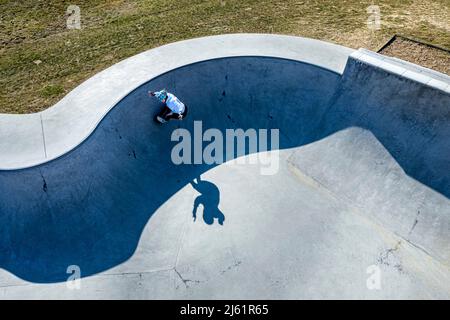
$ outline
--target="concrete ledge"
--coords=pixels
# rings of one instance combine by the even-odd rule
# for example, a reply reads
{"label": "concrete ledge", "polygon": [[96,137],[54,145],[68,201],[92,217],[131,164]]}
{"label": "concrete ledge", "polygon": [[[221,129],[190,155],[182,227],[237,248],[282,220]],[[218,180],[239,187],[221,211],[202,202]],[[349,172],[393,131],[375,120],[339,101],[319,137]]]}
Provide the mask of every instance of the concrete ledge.
{"label": "concrete ledge", "polygon": [[360,49],[351,54],[350,57],[364,63],[384,70],[388,72],[428,86],[438,90],[440,90],[450,94],[450,77],[442,73],[395,58],[390,57],[379,54],[366,49]]}
{"label": "concrete ledge", "polygon": [[35,166],[55,159],[67,153],[83,142],[95,129],[99,123],[115,105],[137,87],[162,74],[183,66],[202,61],[226,57],[247,56],[260,56],[290,59],[314,65],[342,74],[349,55],[355,50],[316,40],[289,36],[254,34],[234,34],[201,38],[183,41],[167,45],[147,51],[129,58],[116,64],[97,74],[77,87],[51,108],[37,114],[27,115],[10,115],[0,114],[0,170],[14,170]]}
{"label": "concrete ledge", "polygon": [[2,168],[13,168],[21,163],[22,159],[26,159],[28,163],[39,162],[46,158],[46,152],[41,114],[17,115],[7,115],[5,114],[0,116],[0,163]]}

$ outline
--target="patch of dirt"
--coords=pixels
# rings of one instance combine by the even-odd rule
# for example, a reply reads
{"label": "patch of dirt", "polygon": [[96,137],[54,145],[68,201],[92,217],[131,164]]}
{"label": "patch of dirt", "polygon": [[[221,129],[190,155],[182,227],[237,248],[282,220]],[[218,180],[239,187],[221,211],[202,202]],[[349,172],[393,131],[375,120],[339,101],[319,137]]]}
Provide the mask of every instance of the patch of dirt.
{"label": "patch of dirt", "polygon": [[393,57],[394,57],[420,65],[424,67],[432,69],[448,75],[450,75],[450,52],[436,48],[403,38],[397,37],[392,43],[378,53]]}
{"label": "patch of dirt", "polygon": [[393,13],[385,15],[386,25],[389,26],[391,22],[397,19],[403,24],[409,26],[419,26],[423,22],[425,22],[436,28],[444,29],[448,34],[450,31],[450,21],[448,8],[444,6],[438,1],[431,1],[415,0],[410,5],[405,7],[405,9],[398,13]]}

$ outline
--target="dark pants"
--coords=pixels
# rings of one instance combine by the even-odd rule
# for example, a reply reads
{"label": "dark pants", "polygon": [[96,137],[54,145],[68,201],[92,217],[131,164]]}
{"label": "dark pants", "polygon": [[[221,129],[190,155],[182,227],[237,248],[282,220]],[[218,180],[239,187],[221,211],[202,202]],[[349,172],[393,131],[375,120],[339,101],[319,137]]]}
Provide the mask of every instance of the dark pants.
{"label": "dark pants", "polygon": [[187,106],[185,104],[185,109],[183,113],[182,113],[180,118],[178,113],[174,113],[166,106],[164,106],[160,113],[157,115],[167,121],[171,120],[169,119],[174,119],[181,120],[185,118],[187,114],[187,110],[188,110]]}

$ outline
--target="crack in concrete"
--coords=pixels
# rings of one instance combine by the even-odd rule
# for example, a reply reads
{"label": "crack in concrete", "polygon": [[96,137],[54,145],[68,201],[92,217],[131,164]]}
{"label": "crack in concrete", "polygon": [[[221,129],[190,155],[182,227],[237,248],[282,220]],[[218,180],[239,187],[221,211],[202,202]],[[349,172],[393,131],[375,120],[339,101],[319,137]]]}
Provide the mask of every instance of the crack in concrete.
{"label": "crack in concrete", "polygon": [[402,242],[400,239],[395,245],[394,247],[390,248],[389,248],[382,253],[380,255],[378,259],[377,258],[378,264],[383,265],[390,267],[392,266],[394,268],[401,273],[403,273],[404,272],[403,267],[401,263],[397,263],[393,264],[389,261],[389,257],[391,256],[395,256],[395,253],[400,249]]}
{"label": "crack in concrete", "polygon": [[115,132],[116,132],[120,140],[122,139],[122,137],[120,133],[119,132],[118,128],[115,128]]}
{"label": "crack in concrete", "polygon": [[176,257],[175,260],[173,268],[175,269],[177,267],[180,254],[182,250],[184,236],[185,234],[185,226],[183,226],[182,236],[181,234],[179,242],[179,244]]}
{"label": "crack in concrete", "polygon": [[395,253],[395,252],[399,250],[401,244],[401,240],[399,240],[393,248],[389,248],[386,250],[381,254],[379,259],[377,260],[382,264],[389,265],[389,263],[387,261],[390,255]]}
{"label": "crack in concrete", "polygon": [[229,115],[227,113],[227,118],[234,124],[235,124],[235,120]]}
{"label": "crack in concrete", "polygon": [[[405,239],[406,242],[414,247],[418,249],[430,257],[430,258],[435,259],[430,253],[423,248],[418,245],[407,239]],[[438,260],[437,260],[440,264],[445,265],[446,265],[446,264]]]}
{"label": "crack in concrete", "polygon": [[[171,267],[169,268],[164,268],[151,270],[147,271],[133,272],[127,272],[111,273],[99,274],[95,275],[95,277],[104,278],[108,277],[127,276],[129,275],[134,276],[138,275],[140,280],[141,278],[142,280],[143,275],[156,273],[161,272],[166,272],[174,270],[175,269]],[[1,288],[22,287],[40,285],[39,283],[25,283],[21,284],[12,284],[0,285],[0,290]],[[56,285],[64,283],[65,282],[61,282],[52,284]],[[89,279],[91,277],[87,277],[83,278],[82,276],[81,280],[85,279]]]}
{"label": "crack in concrete", "polygon": [[421,213],[419,209],[416,215],[415,220],[409,232],[408,233],[408,238],[409,238],[417,225],[419,221],[419,217]]}
{"label": "crack in concrete", "polygon": [[[185,286],[186,288],[190,288],[189,287],[188,283],[193,283],[198,284],[202,282],[198,280],[186,279],[182,277],[182,276],[176,268],[172,268],[181,280]],[[176,289],[180,288],[178,287],[180,286],[176,286]]]}
{"label": "crack in concrete", "polygon": [[163,268],[145,271],[135,272],[125,272],[113,273],[109,273],[97,275],[98,276],[103,277],[118,276],[135,275],[139,275],[140,278],[142,278],[142,275],[155,273],[162,272],[172,271],[174,269],[171,267],[166,267],[168,268]]}
{"label": "crack in concrete", "polygon": [[179,257],[181,253],[183,245],[183,240],[185,236],[188,223],[188,221],[187,221],[183,224],[183,228],[180,236],[178,248],[173,268],[175,269],[177,267],[178,263]]}
{"label": "crack in concrete", "polygon": [[7,288],[21,287],[25,287],[35,285],[37,284],[31,283],[27,283],[25,284],[16,284],[4,285],[0,285],[0,289]]}
{"label": "crack in concrete", "polygon": [[[187,232],[188,220],[185,220],[187,221],[183,224],[183,228],[179,239],[179,243],[177,253],[175,259],[174,266],[170,269],[172,270],[176,273],[181,280],[187,289],[188,288],[189,288],[188,282],[196,283],[201,283],[198,280],[184,279],[177,269],[179,258],[181,254],[181,252],[183,248],[183,239],[184,239]],[[179,287],[180,286],[176,285],[175,289],[178,289]]]}
{"label": "crack in concrete", "polygon": [[235,268],[239,267],[242,263],[242,261],[236,261],[232,264],[234,265],[229,266],[225,269],[221,271],[220,272],[221,276],[222,275],[231,270],[234,268]]}
{"label": "crack in concrete", "polygon": [[41,170],[39,170],[40,175],[42,179],[43,184],[42,186],[42,190],[45,192],[43,193],[47,193],[48,189],[47,183],[45,178]]}

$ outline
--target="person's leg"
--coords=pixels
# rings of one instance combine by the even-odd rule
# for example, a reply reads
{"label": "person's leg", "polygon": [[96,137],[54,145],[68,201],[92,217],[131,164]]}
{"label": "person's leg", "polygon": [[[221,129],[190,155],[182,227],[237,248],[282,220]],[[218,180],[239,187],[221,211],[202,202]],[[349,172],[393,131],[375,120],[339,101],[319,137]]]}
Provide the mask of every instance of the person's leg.
{"label": "person's leg", "polygon": [[162,123],[168,121],[168,115],[172,114],[171,113],[171,110],[166,106],[164,106],[160,112],[156,117],[158,121]]}
{"label": "person's leg", "polygon": [[158,115],[163,118],[165,118],[169,113],[170,115],[171,111],[167,106],[163,106],[163,107]]}
{"label": "person's leg", "polygon": [[175,113],[171,113],[166,116],[166,120],[173,119],[180,120],[179,114]]}
{"label": "person's leg", "polygon": [[180,120],[184,119],[187,114],[187,106],[185,106],[185,110],[184,111],[181,115],[181,117],[176,113],[172,113],[168,115],[167,116],[166,120],[173,119]]}
{"label": "person's leg", "polygon": [[185,105],[185,109],[182,115],[181,121],[183,119],[187,116],[188,111],[188,107],[189,106]]}

